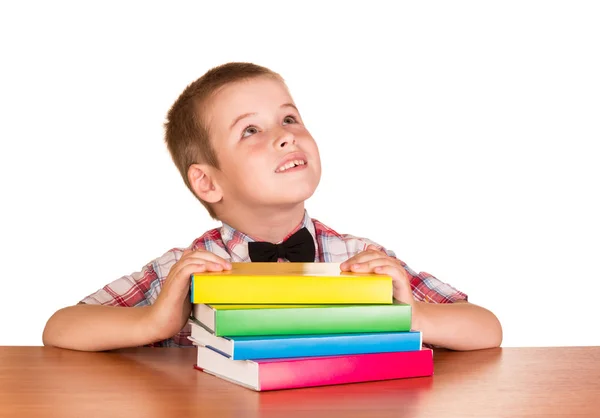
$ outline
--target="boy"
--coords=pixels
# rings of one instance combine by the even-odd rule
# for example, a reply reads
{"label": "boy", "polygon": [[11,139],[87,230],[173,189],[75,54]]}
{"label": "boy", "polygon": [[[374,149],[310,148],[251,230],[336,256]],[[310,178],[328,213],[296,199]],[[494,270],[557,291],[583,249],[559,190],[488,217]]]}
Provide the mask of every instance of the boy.
{"label": "boy", "polygon": [[274,261],[338,262],[342,271],[373,272],[393,276],[394,298],[413,306],[413,329],[422,330],[424,344],[459,350],[468,350],[500,346],[502,336],[501,325],[493,313],[467,301],[467,295],[425,273],[415,273],[392,253],[367,239],[339,234],[307,214],[303,204],[314,192],[320,180],[321,168],[317,145],[305,126],[283,79],[269,69],[248,63],[230,63],[212,69],[185,89],[168,113],[165,138],[169,151],[187,186],[207,209],[212,217],[222,222],[222,227],[207,232],[185,249],[172,249],[131,275],[120,278],[82,300],[79,304],[59,310],[48,320],[43,335],[44,344],[79,350],[103,350],[143,345],[166,346],[190,346],[188,319],[191,309],[189,297],[190,274],[231,269],[231,262]]}

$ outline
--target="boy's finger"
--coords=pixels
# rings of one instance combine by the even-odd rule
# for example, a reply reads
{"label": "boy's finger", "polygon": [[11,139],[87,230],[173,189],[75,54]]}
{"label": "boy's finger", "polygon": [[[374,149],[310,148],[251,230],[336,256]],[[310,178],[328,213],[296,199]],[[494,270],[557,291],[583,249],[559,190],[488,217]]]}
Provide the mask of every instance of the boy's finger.
{"label": "boy's finger", "polygon": [[340,267],[345,271],[353,264],[361,263],[377,258],[381,258],[382,254],[378,252],[372,251],[366,251],[358,254],[341,263]]}
{"label": "boy's finger", "polygon": [[194,273],[201,273],[207,271],[206,263],[196,263],[187,261],[189,262],[179,265],[175,265],[173,266],[169,275],[175,280],[188,280],[190,275]]}
{"label": "boy's finger", "polygon": [[203,264],[187,264],[181,268],[173,269],[168,278],[163,285],[161,292],[158,297],[162,299],[166,298],[168,299],[174,296],[167,296],[168,294],[173,295],[181,295],[185,291],[189,290],[191,275],[195,273],[201,273],[206,270],[206,266]]}
{"label": "boy's finger", "polygon": [[392,266],[397,269],[397,265],[390,259],[386,257],[381,257],[373,259],[360,263],[355,263],[350,266],[351,271],[356,272],[372,272],[375,268],[385,266]]}
{"label": "boy's finger", "polygon": [[375,252],[371,251],[366,251],[355,255],[344,262],[344,264],[349,264],[366,261],[367,260],[381,257],[381,255]]}
{"label": "boy's finger", "polygon": [[394,257],[388,255],[385,251],[380,249],[374,245],[370,243],[367,247],[367,250],[374,251],[384,256],[388,257],[392,260],[398,265],[403,268],[404,267],[401,261],[398,259]]}
{"label": "boy's finger", "polygon": [[223,265],[219,263],[209,262],[205,264],[206,266],[206,271],[213,272],[217,272],[222,271],[225,269]]}
{"label": "boy's finger", "polygon": [[213,263],[221,265],[223,268],[228,270],[231,269],[231,263],[228,261],[210,252],[202,250],[203,251],[196,251],[191,254],[187,259],[196,260],[193,262],[199,262],[197,261],[202,260],[207,263]]}
{"label": "boy's finger", "polygon": [[192,252],[192,250],[188,248],[186,249],[184,249],[180,258],[180,260],[184,258],[185,257],[189,256]]}
{"label": "boy's finger", "polygon": [[366,250],[375,251],[379,253],[387,255],[385,252],[376,246],[372,244],[369,244],[366,249]]}
{"label": "boy's finger", "polygon": [[414,298],[412,294],[411,286],[409,281],[396,266],[385,266],[380,266],[375,268],[375,273],[388,275],[392,277],[393,281],[394,297],[398,300],[405,303],[414,304]]}

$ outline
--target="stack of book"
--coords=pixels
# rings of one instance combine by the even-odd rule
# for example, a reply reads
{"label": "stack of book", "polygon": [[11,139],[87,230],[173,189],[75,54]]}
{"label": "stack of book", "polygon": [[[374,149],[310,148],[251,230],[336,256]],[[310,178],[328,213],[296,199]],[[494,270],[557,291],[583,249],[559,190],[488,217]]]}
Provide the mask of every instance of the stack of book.
{"label": "stack of book", "polygon": [[191,300],[193,304],[190,338],[197,347],[197,369],[257,391],[262,391],[427,376],[433,375],[433,355],[431,350],[422,347],[422,334],[418,331],[411,331],[411,306],[393,301],[392,277],[373,274],[341,273],[337,263],[233,263],[232,269],[228,272],[192,274]]}

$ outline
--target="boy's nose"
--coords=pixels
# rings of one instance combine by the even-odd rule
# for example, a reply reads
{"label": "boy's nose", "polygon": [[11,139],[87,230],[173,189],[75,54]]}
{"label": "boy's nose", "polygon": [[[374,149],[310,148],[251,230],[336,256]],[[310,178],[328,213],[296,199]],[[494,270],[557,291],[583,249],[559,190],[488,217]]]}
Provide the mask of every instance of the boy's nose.
{"label": "boy's nose", "polygon": [[295,141],[295,136],[290,132],[284,129],[280,129],[277,135],[275,143],[275,147],[278,148],[282,148],[291,144],[295,144],[296,140]]}

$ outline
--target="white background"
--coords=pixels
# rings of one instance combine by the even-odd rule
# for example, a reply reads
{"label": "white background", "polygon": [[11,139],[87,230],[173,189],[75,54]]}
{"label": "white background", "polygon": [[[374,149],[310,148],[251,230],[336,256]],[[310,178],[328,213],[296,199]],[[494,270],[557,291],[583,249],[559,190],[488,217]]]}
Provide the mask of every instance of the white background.
{"label": "white background", "polygon": [[1,258],[0,345],[38,345],[48,316],[125,274],[131,273],[172,247],[184,247],[215,224],[184,186],[165,148],[162,125],[169,107],[185,87],[211,67],[229,61],[251,61],[279,71],[287,81],[305,121],[320,147],[324,169],[318,192],[306,203],[309,214],[341,232],[368,237],[391,249],[414,269],[428,272],[469,294],[470,301],[495,311],[504,326],[504,346],[600,345],[598,321],[600,230],[599,178],[600,100],[600,7],[592,1],[409,2],[391,7],[394,2],[221,2],[135,3],[133,2],[3,2],[0,8],[0,242]]}

